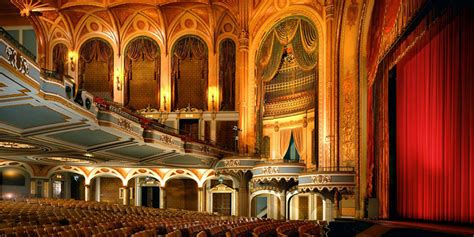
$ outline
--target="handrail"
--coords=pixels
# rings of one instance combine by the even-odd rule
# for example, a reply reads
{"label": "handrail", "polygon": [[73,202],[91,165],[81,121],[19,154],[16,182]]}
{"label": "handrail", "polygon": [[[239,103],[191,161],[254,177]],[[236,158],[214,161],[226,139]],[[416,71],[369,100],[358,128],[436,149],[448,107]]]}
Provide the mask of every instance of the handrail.
{"label": "handrail", "polygon": [[307,168],[306,167],[305,172],[309,173],[310,172],[353,172],[355,171],[354,167],[346,166],[342,166],[338,167],[323,167],[311,168]]}
{"label": "handrail", "polygon": [[279,164],[283,163],[292,164],[305,164],[305,160],[301,159],[297,160],[293,160],[277,159],[269,159],[267,160],[262,160],[257,162],[257,164]]}
{"label": "handrail", "polygon": [[24,46],[21,44],[11,35],[2,27],[0,27],[0,36],[5,39],[10,43],[12,44],[18,49],[27,57],[34,62],[36,62],[36,56],[31,52]]}
{"label": "handrail", "polygon": [[232,152],[228,146],[221,145],[216,142],[209,139],[204,140],[198,139],[184,133],[185,131],[181,130],[171,127],[159,122],[155,119],[147,118],[132,111],[115,102],[108,101],[102,98],[98,97],[94,97],[94,101],[99,109],[112,111],[117,113],[128,119],[140,124],[143,128],[156,130],[173,136],[181,138],[185,142],[193,142],[216,147],[217,148],[228,152]]}

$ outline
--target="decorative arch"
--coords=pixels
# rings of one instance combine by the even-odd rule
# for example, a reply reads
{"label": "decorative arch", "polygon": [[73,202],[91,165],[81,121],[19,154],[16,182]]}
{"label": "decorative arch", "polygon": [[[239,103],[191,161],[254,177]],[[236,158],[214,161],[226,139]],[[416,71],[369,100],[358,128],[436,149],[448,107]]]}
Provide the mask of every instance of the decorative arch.
{"label": "decorative arch", "polygon": [[167,181],[172,179],[181,178],[188,178],[193,180],[197,183],[198,187],[202,187],[202,184],[199,178],[192,172],[188,170],[184,169],[172,169],[165,174],[162,180],[164,181],[161,183],[162,187],[165,187]]}
{"label": "decorative arch", "polygon": [[[79,88],[84,89],[96,96],[111,100],[113,99],[114,84],[114,80],[113,76],[114,72],[114,53],[112,45],[100,38],[91,38],[82,44],[79,49],[79,59],[78,57],[79,67],[78,80]],[[103,70],[103,68],[107,68],[107,70]]]}
{"label": "decorative arch", "polygon": [[208,46],[202,38],[196,35],[190,35],[188,34],[178,39],[174,44],[172,48],[171,79],[172,96],[171,100],[173,109],[181,109],[189,106],[196,109],[207,110],[208,69],[208,64],[209,52]]}
{"label": "decorative arch", "polygon": [[[122,26],[120,30],[121,34],[121,55],[124,55],[126,46],[137,37],[144,36],[148,37],[155,41],[159,46],[162,52],[167,52],[164,44],[165,42],[165,38],[163,26],[159,24],[164,22],[164,19],[162,18],[161,11],[157,10],[156,12],[159,17],[159,20],[154,19],[147,15],[141,13],[141,11],[151,9],[157,9],[154,7],[148,8],[144,7],[133,14],[127,18],[121,26]],[[119,12],[115,13],[119,15]]]}
{"label": "decorative arch", "polygon": [[134,110],[149,108],[159,109],[160,103],[160,80],[161,54],[159,46],[153,39],[146,37],[137,37],[130,41],[126,46],[124,55],[125,93],[125,100],[124,104],[133,109]]}
{"label": "decorative arch", "polygon": [[151,177],[157,179],[160,183],[162,185],[164,183],[163,180],[159,174],[152,170],[147,168],[137,168],[130,170],[125,178],[125,182],[127,183],[132,179],[138,177]]}
{"label": "decorative arch", "polygon": [[67,74],[68,72],[68,57],[67,57],[69,49],[68,49],[67,45],[61,42],[57,42],[52,48],[52,57],[51,55],[52,61],[52,69],[56,74],[57,78],[56,79],[62,80],[62,76]]}
{"label": "decorative arch", "polygon": [[219,50],[219,95],[219,110],[226,111],[234,111],[236,104],[236,67],[236,63],[237,47],[235,41],[229,38],[221,40],[218,46]]}
{"label": "decorative arch", "polygon": [[17,168],[22,170],[28,173],[32,178],[36,176],[35,175],[32,167],[26,163],[14,161],[0,161],[0,168]]}
{"label": "decorative arch", "polygon": [[[199,15],[192,12],[191,9],[186,9],[175,17],[173,21],[169,25],[169,33],[167,36],[169,44],[172,48],[176,41],[177,41],[185,35],[188,35],[191,30],[194,35],[200,36],[212,51],[213,49],[213,34],[210,30],[210,26]],[[198,8],[197,6],[193,8]]]}
{"label": "decorative arch", "polygon": [[63,172],[69,172],[78,174],[83,176],[85,180],[86,178],[87,180],[87,174],[81,169],[79,167],[62,165],[59,165],[52,168],[48,171],[47,176],[48,178],[52,176],[54,173]]}
{"label": "decorative arch", "polygon": [[125,179],[117,170],[109,168],[100,167],[92,169],[89,175],[85,180],[85,184],[88,185],[89,185],[93,178],[105,176],[110,176],[118,178],[121,180],[123,185],[126,186],[127,184],[126,180]]}

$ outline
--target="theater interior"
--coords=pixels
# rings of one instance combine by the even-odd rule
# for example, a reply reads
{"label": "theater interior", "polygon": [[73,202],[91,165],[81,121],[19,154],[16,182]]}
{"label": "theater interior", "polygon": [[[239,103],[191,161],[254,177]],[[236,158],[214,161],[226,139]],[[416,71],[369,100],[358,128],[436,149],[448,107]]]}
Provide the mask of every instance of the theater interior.
{"label": "theater interior", "polygon": [[467,0],[0,0],[0,236],[132,236],[137,237],[160,236],[178,237],[245,236],[474,236],[474,2]]}

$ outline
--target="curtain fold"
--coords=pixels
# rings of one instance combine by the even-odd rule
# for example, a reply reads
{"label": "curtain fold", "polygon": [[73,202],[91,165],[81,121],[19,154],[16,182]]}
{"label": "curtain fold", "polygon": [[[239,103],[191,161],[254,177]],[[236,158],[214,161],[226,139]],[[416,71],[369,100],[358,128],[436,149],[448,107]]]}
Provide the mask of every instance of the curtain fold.
{"label": "curtain fold", "polygon": [[112,98],[113,98],[113,52],[111,47],[106,43],[99,39],[95,39],[87,42],[80,48],[79,67],[79,88],[83,88],[84,78],[84,73],[86,69],[86,65],[95,61],[100,62],[107,63],[107,75],[108,73],[107,79],[109,83],[109,91]]}
{"label": "curtain fold", "polygon": [[302,160],[306,160],[306,154],[304,138],[304,131],[303,127],[300,127],[292,129],[293,138],[295,143],[296,149]]}
{"label": "curtain fold", "polygon": [[[141,61],[149,61],[154,62],[154,69],[153,80],[157,81],[157,85],[159,88],[160,70],[160,51],[158,45],[153,41],[149,39],[145,38],[138,38],[129,43],[127,48],[124,63],[124,75],[125,77],[124,82],[124,86],[126,94],[124,104],[127,105],[130,100],[130,80],[132,80],[132,66],[134,62]],[[155,99],[158,101],[161,99],[159,97]],[[159,96],[159,93],[156,95]]]}
{"label": "curtain fold", "polygon": [[61,43],[62,44],[57,44],[53,49],[53,69],[56,73],[59,78],[56,78],[62,80],[62,76],[66,74],[67,74],[67,59],[68,49],[65,45]]}
{"label": "curtain fold", "polygon": [[396,82],[396,175],[396,213],[402,218],[463,223],[474,223],[474,81],[474,48],[472,42],[474,35],[474,18],[469,8],[459,9],[454,8],[449,10],[428,29],[422,41],[418,41],[411,51],[402,58],[396,66],[397,75]]}
{"label": "curtain fold", "polygon": [[280,158],[283,159],[288,149],[290,143],[292,132],[292,130],[290,129],[283,129],[281,130],[280,131]]}

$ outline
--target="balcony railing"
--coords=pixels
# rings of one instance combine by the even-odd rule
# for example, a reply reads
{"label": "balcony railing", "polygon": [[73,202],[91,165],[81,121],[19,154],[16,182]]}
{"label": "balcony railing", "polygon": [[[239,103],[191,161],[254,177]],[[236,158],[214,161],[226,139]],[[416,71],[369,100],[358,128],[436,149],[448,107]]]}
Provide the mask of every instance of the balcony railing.
{"label": "balcony railing", "polygon": [[323,167],[311,168],[307,168],[305,169],[305,173],[322,172],[353,172],[355,171],[354,167],[342,166],[338,167]]}
{"label": "balcony railing", "polygon": [[1,38],[6,40],[7,41],[23,53],[23,55],[24,55],[34,62],[36,62],[36,56],[31,52],[24,46],[21,44],[12,36],[4,29],[1,26],[0,29],[0,34]]}
{"label": "balcony railing", "polygon": [[171,127],[159,122],[158,120],[147,118],[128,109],[117,103],[109,101],[99,97],[95,97],[94,101],[99,109],[111,111],[116,113],[128,119],[140,124],[143,128],[158,131],[170,135],[181,138],[184,142],[192,142],[215,147],[229,153],[233,153],[233,150],[229,147],[206,138],[207,139],[197,139],[192,135],[194,134],[186,135],[186,131],[181,130]]}
{"label": "balcony railing", "polygon": [[257,164],[305,164],[305,160],[301,159],[297,160],[293,160],[279,159],[270,159],[266,160],[262,160],[257,162]]}

